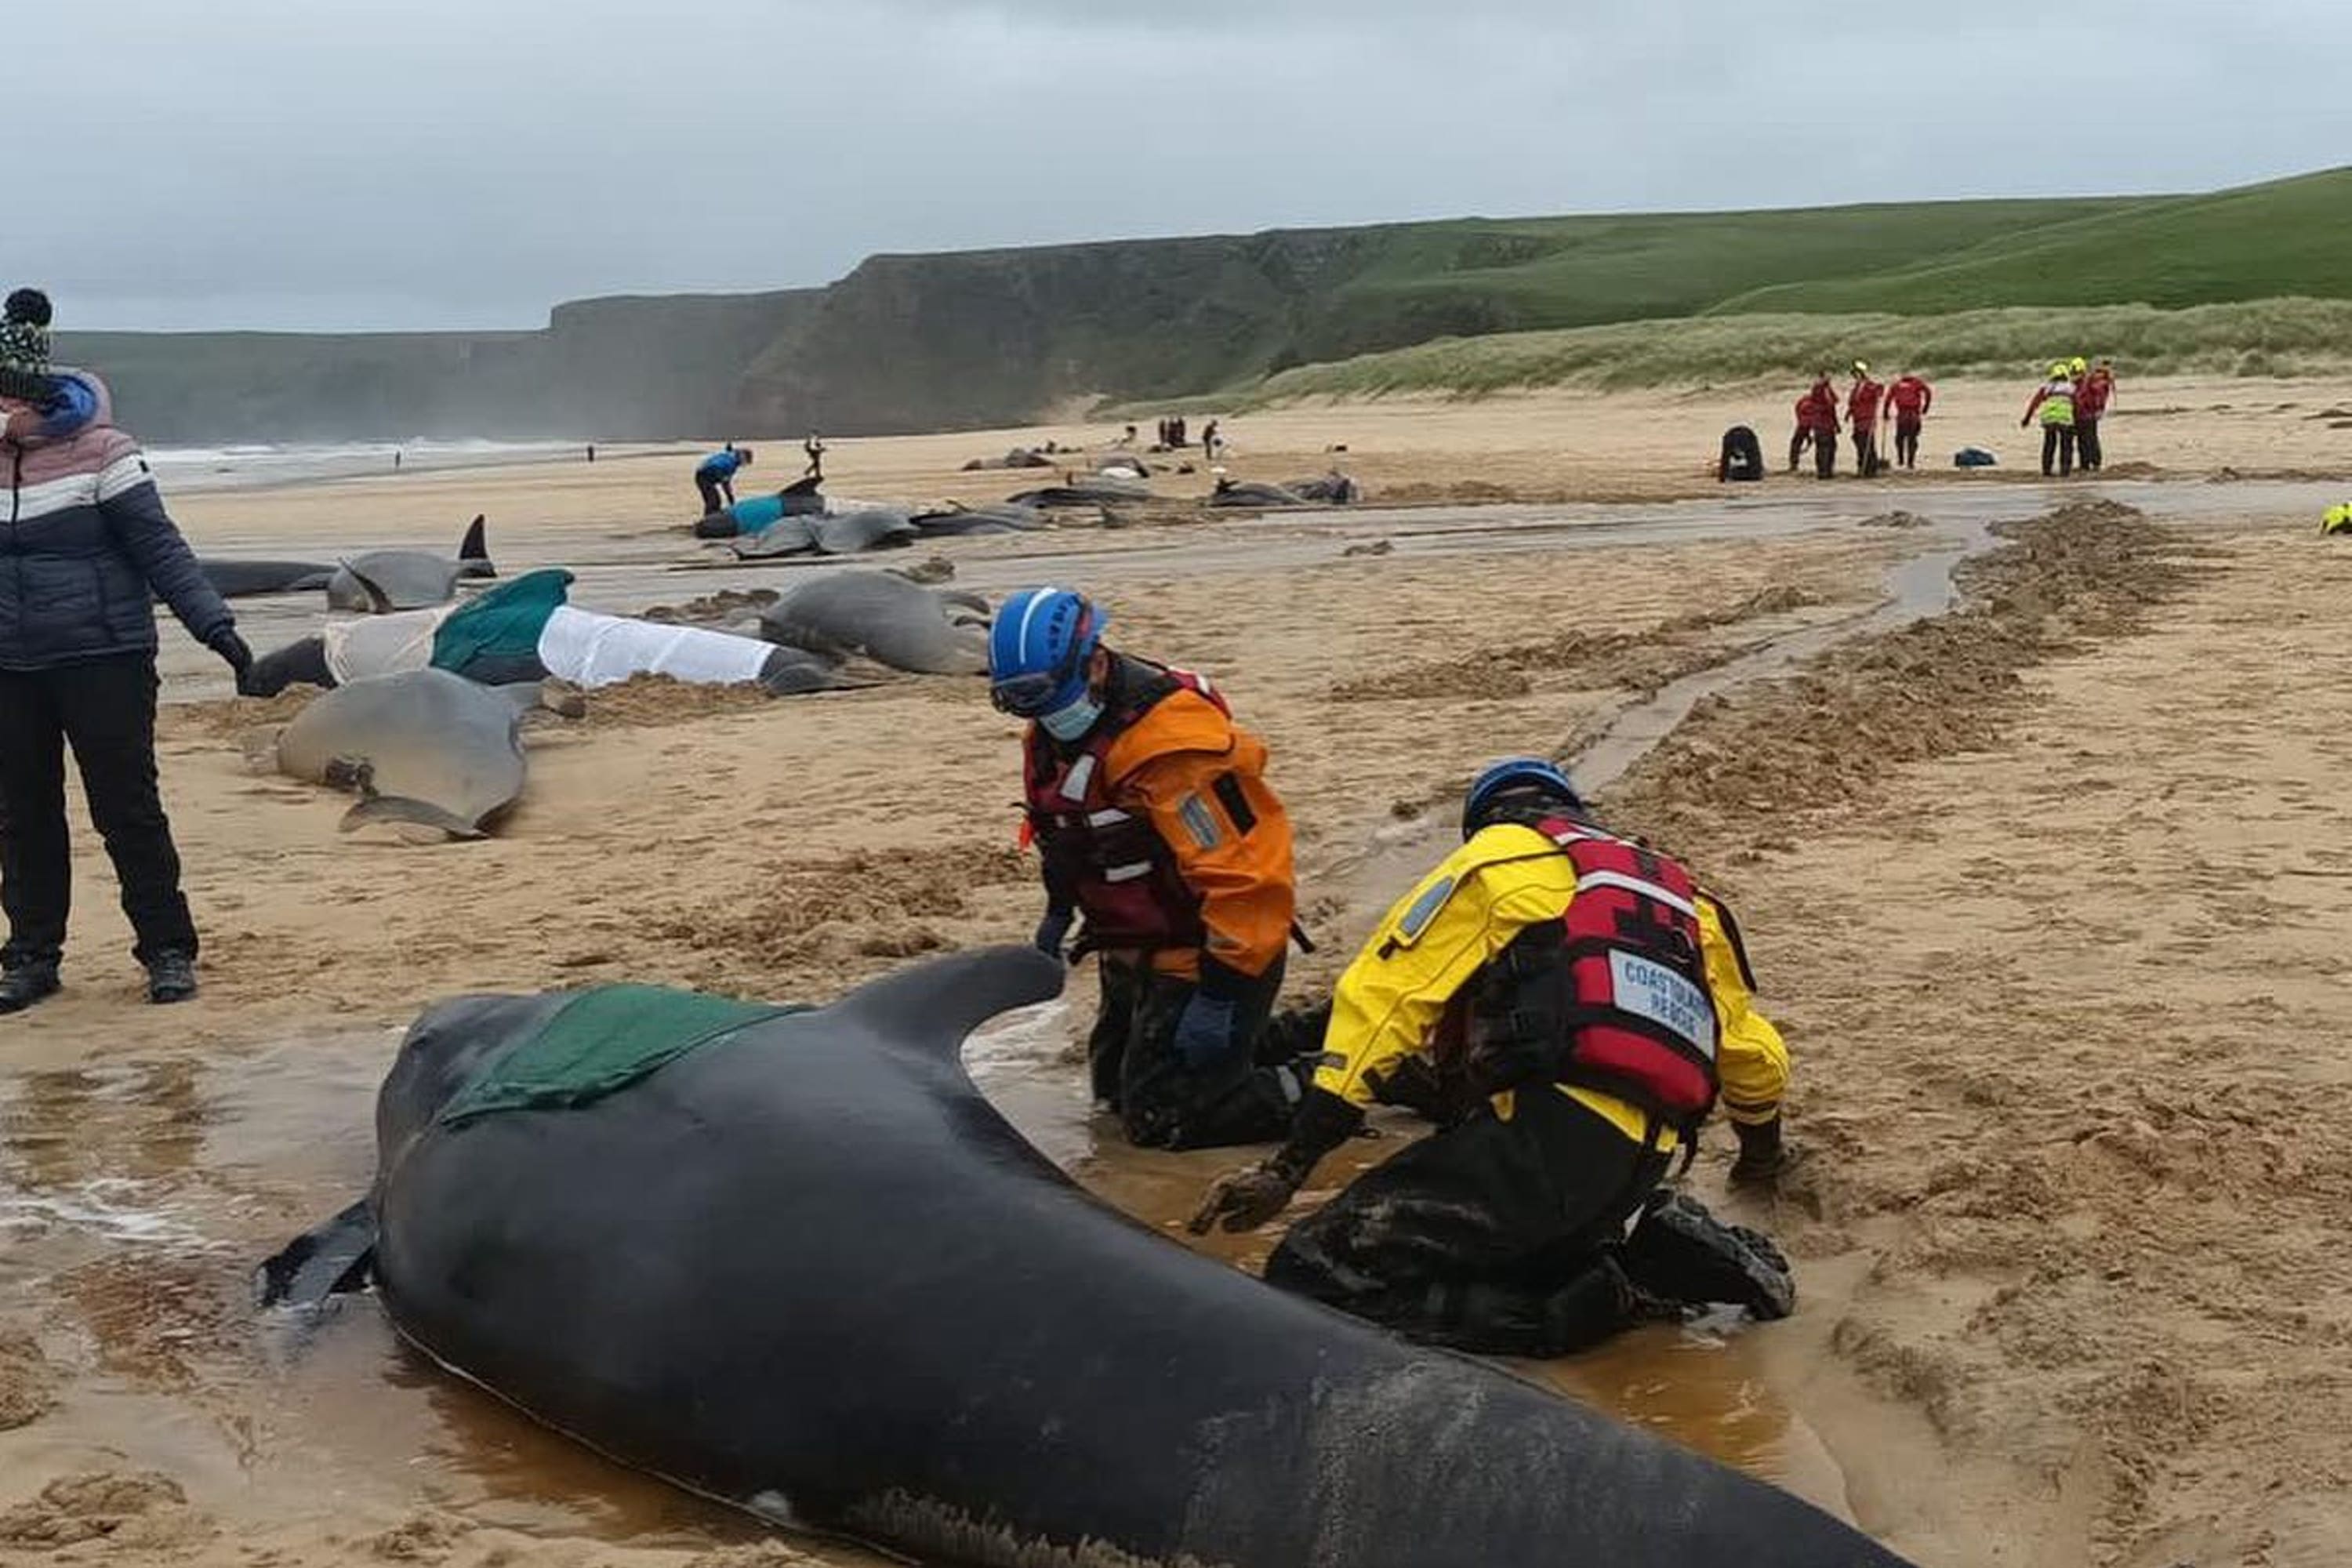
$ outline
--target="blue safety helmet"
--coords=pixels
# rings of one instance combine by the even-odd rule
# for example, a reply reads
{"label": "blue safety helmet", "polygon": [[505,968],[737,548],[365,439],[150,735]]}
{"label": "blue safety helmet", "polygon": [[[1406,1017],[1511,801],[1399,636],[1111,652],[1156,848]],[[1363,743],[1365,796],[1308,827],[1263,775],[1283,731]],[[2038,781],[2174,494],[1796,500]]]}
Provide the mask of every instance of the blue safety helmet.
{"label": "blue safety helmet", "polygon": [[992,702],[1001,710],[1031,720],[1064,709],[1082,697],[1088,685],[1088,665],[1109,618],[1076,592],[1052,587],[1024,590],[1010,596],[994,614],[988,648]]}
{"label": "blue safety helmet", "polygon": [[1466,840],[1490,823],[1495,808],[1507,797],[1535,795],[1579,816],[1587,808],[1565,771],[1553,763],[1535,757],[1515,757],[1490,764],[1475,778],[1464,800],[1462,834]]}

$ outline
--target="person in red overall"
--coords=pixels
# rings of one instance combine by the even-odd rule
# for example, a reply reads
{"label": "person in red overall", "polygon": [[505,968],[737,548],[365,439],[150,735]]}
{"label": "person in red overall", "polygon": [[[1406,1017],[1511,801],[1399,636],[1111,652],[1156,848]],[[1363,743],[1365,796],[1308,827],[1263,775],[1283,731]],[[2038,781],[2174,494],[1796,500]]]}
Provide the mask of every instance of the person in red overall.
{"label": "person in red overall", "polygon": [[1915,373],[1906,371],[1888,391],[1885,403],[1895,426],[1895,459],[1906,470],[1915,469],[1924,419],[1932,407],[1932,386]]}
{"label": "person in red overall", "polygon": [[1874,477],[1885,466],[1876,445],[1876,428],[1885,394],[1885,386],[1871,378],[1867,363],[1858,360],[1853,365],[1854,379],[1848,399],[1847,410],[1859,474],[1865,479]]}
{"label": "person in red overall", "polygon": [[[2101,357],[2095,367],[2078,373],[2074,408],[2074,423],[2078,467],[2085,472],[2095,472],[2103,468],[2103,447],[2099,425],[2113,398],[2115,383],[2110,359]],[[2078,359],[2073,363],[2079,367],[2084,363]]]}
{"label": "person in red overall", "polygon": [[1811,443],[1813,401],[1809,392],[1800,396],[1794,405],[1794,422],[1789,450],[1787,471],[1792,474],[1797,471]]}
{"label": "person in red overall", "polygon": [[1719,1103],[1738,1133],[1738,1185],[1776,1186],[1793,1157],[1782,1142],[1780,1102],[1790,1071],[1784,1041],[1753,1005],[1753,983],[1730,915],[1669,857],[1598,826],[1563,772],[1540,759],[1517,757],[1485,770],[1465,799],[1462,845],[1394,905],[1337,985],[1315,1081],[1282,1150],[1213,1186],[1192,1226],[1245,1229],[1272,1220],[1411,1063],[1429,1062],[1443,1085],[1438,1131],[1396,1153],[1291,1227],[1266,1264],[1265,1280],[1426,1342],[1491,1354],[1564,1355],[1642,1319],[1675,1316],[1698,1303],[1735,1303],[1760,1318],[1785,1317],[1794,1299],[1786,1262],[1762,1236],[1723,1224],[1662,1184]]}
{"label": "person in red overall", "polygon": [[1791,443],[1791,467],[1793,470],[1803,446],[1809,442],[1814,454],[1816,477],[1825,479],[1834,476],[1838,439],[1841,430],[1836,396],[1828,371],[1821,374],[1812,387],[1797,404],[1799,435]]}
{"label": "person in red overall", "polygon": [[1034,939],[1043,951],[1064,953],[1075,924],[1084,922],[1073,957],[1099,954],[1100,1005],[1088,1050],[1094,1089],[1138,1146],[1186,1150],[1281,1138],[1303,1093],[1304,1073],[1283,1029],[1268,1027],[1296,923],[1292,829],[1283,805],[1265,782],[1266,746],[1234,721],[1224,699],[1205,678],[1112,651],[1100,642],[1107,617],[1076,592],[1043,587],[1012,595],[993,617],[990,646],[991,694],[998,709],[1030,721],[1024,742],[1025,838],[1039,849],[1048,907]]}

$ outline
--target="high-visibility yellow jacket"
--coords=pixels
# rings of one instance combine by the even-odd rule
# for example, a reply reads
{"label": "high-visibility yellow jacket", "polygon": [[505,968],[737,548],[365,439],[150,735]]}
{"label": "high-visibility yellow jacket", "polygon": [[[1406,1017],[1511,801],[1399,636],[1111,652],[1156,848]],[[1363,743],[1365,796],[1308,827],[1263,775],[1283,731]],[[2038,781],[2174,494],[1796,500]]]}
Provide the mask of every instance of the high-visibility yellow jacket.
{"label": "high-visibility yellow jacket", "polygon": [[2074,404],[2075,385],[2071,378],[2054,377],[2037,389],[2025,413],[2030,421],[2038,410],[2042,425],[2071,427],[2075,422]]}
{"label": "high-visibility yellow jacket", "polygon": [[[1483,829],[1446,858],[1391,908],[1339,982],[1315,1086],[1361,1109],[1374,1104],[1376,1081],[1393,1072],[1405,1058],[1428,1051],[1449,1003],[1525,929],[1561,918],[1576,896],[1574,867],[1552,841],[1529,826],[1502,823]],[[1777,1116],[1789,1075],[1789,1056],[1780,1032],[1756,1008],[1732,925],[1718,902],[1703,895],[1698,902],[1703,962],[1721,1032],[1717,1066],[1722,1107],[1732,1121],[1758,1124]],[[1556,1086],[1638,1142],[1652,1134],[1650,1116],[1631,1102],[1589,1087]],[[1509,1091],[1494,1097],[1498,1115],[1511,1116],[1515,1096]],[[1672,1130],[1654,1132],[1661,1148],[1675,1146]]]}

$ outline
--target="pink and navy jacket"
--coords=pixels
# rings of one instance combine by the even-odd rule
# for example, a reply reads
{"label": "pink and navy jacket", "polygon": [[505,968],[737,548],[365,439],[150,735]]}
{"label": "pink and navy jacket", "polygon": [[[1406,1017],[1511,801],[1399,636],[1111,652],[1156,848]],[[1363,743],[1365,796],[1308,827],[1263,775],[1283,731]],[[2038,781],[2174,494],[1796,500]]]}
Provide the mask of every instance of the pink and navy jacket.
{"label": "pink and navy jacket", "polygon": [[[235,626],[234,617],[169,516],[137,443],[111,425],[110,398],[101,381],[86,371],[60,371],[61,383],[78,383],[39,430],[0,439],[0,467],[9,489],[0,518],[0,670],[34,670],[110,657],[154,652],[158,646],[152,603],[163,598],[198,642],[208,644]],[[70,424],[68,416],[87,403],[88,418]]]}

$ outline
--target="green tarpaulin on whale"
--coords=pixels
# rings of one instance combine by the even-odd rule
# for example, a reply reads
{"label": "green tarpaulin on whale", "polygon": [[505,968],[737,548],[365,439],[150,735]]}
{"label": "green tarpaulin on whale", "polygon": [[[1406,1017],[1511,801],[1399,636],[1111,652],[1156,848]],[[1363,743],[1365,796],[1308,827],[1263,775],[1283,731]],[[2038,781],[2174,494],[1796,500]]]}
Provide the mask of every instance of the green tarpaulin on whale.
{"label": "green tarpaulin on whale", "polygon": [[452,1126],[501,1111],[571,1108],[589,1104],[640,1081],[675,1060],[714,1045],[750,1026],[806,1009],[799,1006],[752,1002],[666,987],[622,984],[582,991],[549,1017],[540,1029],[493,1061],[444,1107],[438,1121]]}

